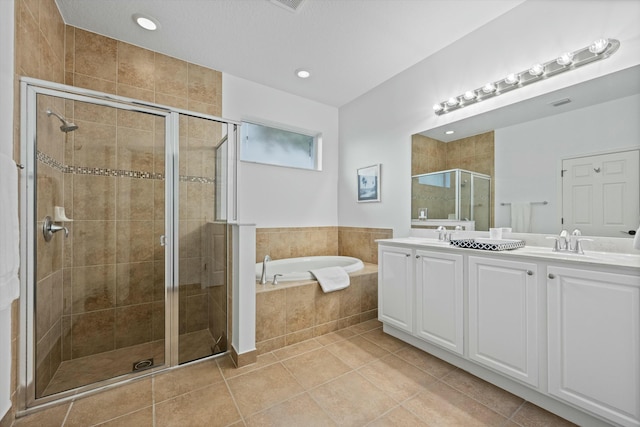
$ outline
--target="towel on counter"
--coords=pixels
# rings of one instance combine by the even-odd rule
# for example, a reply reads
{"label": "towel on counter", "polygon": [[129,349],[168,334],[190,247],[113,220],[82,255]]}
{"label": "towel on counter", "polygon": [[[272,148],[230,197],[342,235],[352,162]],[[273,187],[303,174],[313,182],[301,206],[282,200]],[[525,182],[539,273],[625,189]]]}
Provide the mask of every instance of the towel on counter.
{"label": "towel on counter", "polygon": [[531,232],[531,202],[511,202],[511,223],[512,231],[517,233],[520,232],[524,232],[526,233]]}
{"label": "towel on counter", "polygon": [[640,227],[639,227],[635,234],[633,242],[633,247],[638,250],[640,250]]}
{"label": "towel on counter", "polygon": [[349,276],[342,267],[327,267],[318,269],[310,270],[311,274],[317,279],[323,291],[326,293],[344,289],[350,285],[350,281]]}
{"label": "towel on counter", "polygon": [[19,296],[19,282],[18,273],[20,264],[19,251],[19,239],[20,235],[18,217],[18,174],[16,164],[12,159],[0,153],[0,203],[2,207],[0,211],[0,310],[8,308],[13,300]]}

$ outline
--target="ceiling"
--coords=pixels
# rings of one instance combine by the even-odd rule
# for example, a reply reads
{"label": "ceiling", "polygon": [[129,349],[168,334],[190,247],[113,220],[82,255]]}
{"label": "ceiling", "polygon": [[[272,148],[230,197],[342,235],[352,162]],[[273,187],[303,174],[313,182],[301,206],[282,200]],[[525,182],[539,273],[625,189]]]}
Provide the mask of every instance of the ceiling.
{"label": "ceiling", "polygon": [[[265,0],[56,0],[65,23],[210,68],[325,104],[340,107],[522,3],[525,0],[304,0],[295,12]],[[152,32],[138,27],[131,18],[134,13],[146,14],[160,22],[160,28]],[[304,81],[295,76],[295,69],[306,68],[313,74]]]}

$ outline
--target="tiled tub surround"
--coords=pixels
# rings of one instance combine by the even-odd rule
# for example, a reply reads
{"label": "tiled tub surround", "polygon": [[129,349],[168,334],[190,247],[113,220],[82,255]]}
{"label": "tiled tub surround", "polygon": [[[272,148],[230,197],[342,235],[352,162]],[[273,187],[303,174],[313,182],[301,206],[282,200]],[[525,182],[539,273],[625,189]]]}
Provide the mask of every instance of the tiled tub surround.
{"label": "tiled tub surround", "polygon": [[287,282],[273,286],[270,282],[266,285],[256,284],[256,348],[259,355],[280,348],[377,318],[377,265],[365,262],[365,268],[350,274],[350,286],[346,289],[324,294],[317,281]]}
{"label": "tiled tub surround", "polygon": [[265,286],[257,284],[256,307],[256,347],[259,354],[296,343],[309,338],[318,336],[377,317],[377,239],[391,238],[394,232],[390,229],[349,227],[294,227],[290,228],[256,228],[256,262],[262,262],[265,255],[269,254],[273,260],[309,256],[332,255],[349,256],[359,258],[365,263],[365,269],[350,274],[351,284],[347,289],[325,294],[316,281],[282,283],[275,287],[269,284]]}
{"label": "tiled tub surround", "polygon": [[330,255],[351,256],[372,264],[377,264],[377,239],[385,239],[393,237],[393,230],[378,228],[340,227],[293,227],[289,228],[256,228],[256,262],[261,262],[267,253],[273,259],[279,259],[310,256]]}

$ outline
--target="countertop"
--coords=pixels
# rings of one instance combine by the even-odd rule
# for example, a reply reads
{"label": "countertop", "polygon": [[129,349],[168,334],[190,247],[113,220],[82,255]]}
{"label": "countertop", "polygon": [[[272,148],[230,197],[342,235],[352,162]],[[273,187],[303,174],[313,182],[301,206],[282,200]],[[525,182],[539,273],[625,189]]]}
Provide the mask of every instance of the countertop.
{"label": "countertop", "polygon": [[584,249],[584,254],[578,254],[567,252],[553,252],[551,240],[548,247],[529,245],[525,243],[525,247],[511,250],[496,251],[460,248],[452,245],[448,242],[444,242],[433,238],[417,237],[406,237],[402,238],[382,239],[376,241],[380,244],[396,246],[408,246],[419,249],[428,250],[439,250],[447,252],[455,252],[481,256],[503,257],[507,259],[526,259],[542,261],[554,261],[574,263],[580,265],[602,267],[606,266],[613,267],[621,267],[625,270],[629,269],[634,273],[640,275],[640,250],[635,253],[608,252]]}

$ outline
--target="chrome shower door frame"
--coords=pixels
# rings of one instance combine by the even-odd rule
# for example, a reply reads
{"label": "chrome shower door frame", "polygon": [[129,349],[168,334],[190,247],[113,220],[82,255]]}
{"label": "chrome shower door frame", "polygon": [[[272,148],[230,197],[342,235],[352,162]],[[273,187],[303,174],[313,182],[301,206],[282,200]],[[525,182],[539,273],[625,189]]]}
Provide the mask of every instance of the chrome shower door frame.
{"label": "chrome shower door frame", "polygon": [[[18,414],[26,414],[37,408],[48,406],[86,394],[97,392],[106,388],[178,366],[178,333],[179,273],[178,269],[179,167],[179,115],[183,114],[227,124],[229,147],[228,168],[227,217],[231,223],[236,217],[236,174],[237,127],[239,123],[212,116],[70,86],[29,78],[20,78],[21,117],[20,156],[24,167],[20,176],[20,215],[21,261],[20,335],[18,355]],[[36,195],[36,151],[37,133],[36,122],[37,98],[40,94],[158,116],[165,117],[165,234],[159,243],[165,246],[164,260],[165,264],[165,362],[162,366],[128,374],[125,379],[119,376],[36,399],[35,387],[36,349],[34,294],[36,281],[36,243],[37,233],[35,209]],[[227,279],[227,288],[231,290]]]}

